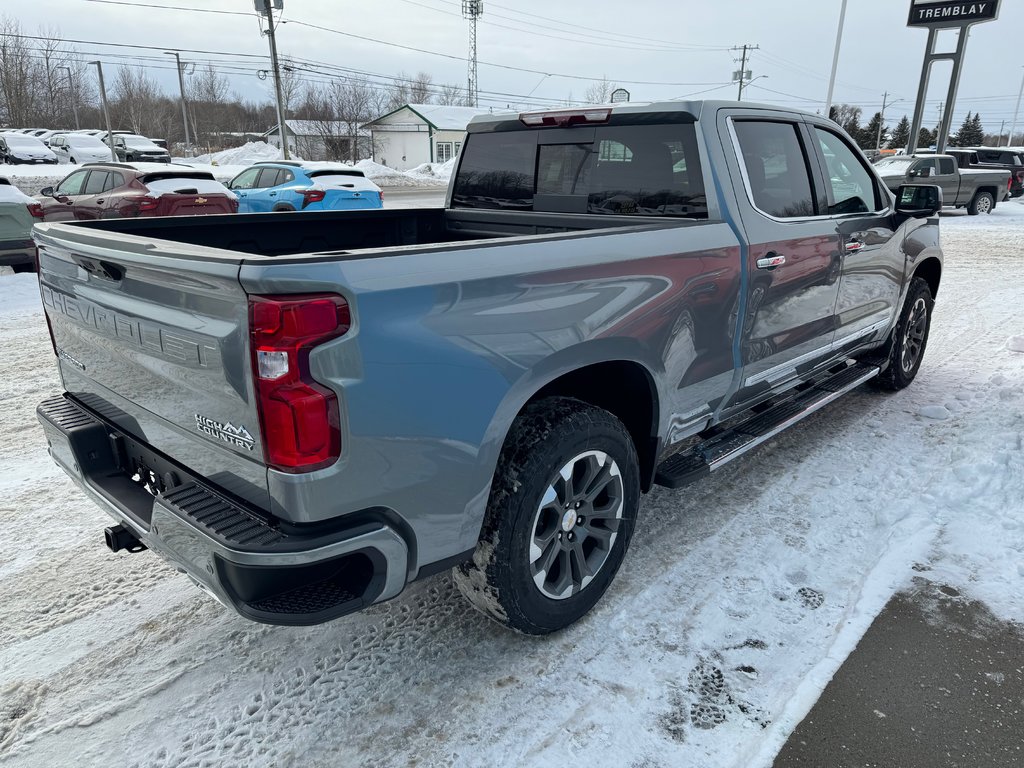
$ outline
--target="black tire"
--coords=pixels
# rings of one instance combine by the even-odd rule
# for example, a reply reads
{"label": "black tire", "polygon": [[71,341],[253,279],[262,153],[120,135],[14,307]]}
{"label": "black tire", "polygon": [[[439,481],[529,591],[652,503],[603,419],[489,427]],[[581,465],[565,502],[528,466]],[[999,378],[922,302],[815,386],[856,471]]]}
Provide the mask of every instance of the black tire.
{"label": "black tire", "polygon": [[979,213],[989,214],[994,209],[996,204],[993,195],[988,192],[978,191],[968,206],[967,210],[969,215],[979,215]]}
{"label": "black tire", "polygon": [[[601,598],[621,565],[635,526],[640,491],[638,459],[630,434],[615,416],[597,407],[569,398],[548,398],[528,406],[515,421],[501,451],[478,546],[471,561],[456,568],[454,581],[473,606],[500,623],[526,634],[542,635],[562,629],[585,615]],[[565,498],[585,498],[585,493],[573,495],[573,483],[588,488],[603,488],[588,501],[562,504]],[[549,596],[567,576],[570,585],[557,597]],[[570,479],[565,481],[559,471],[571,465]],[[589,520],[577,516],[577,510],[594,512]],[[587,474],[575,473],[579,465]]]}
{"label": "black tire", "polygon": [[928,283],[920,277],[914,277],[911,282],[905,303],[891,338],[888,364],[885,370],[871,381],[878,388],[895,391],[907,387],[915,378],[920,368],[926,349],[934,301]]}
{"label": "black tire", "polygon": [[286,204],[280,204],[273,207],[272,212],[295,212],[295,208],[290,205]]}
{"label": "black tire", "polygon": [[70,157],[70,163],[73,164],[77,164],[77,160],[73,157]]}

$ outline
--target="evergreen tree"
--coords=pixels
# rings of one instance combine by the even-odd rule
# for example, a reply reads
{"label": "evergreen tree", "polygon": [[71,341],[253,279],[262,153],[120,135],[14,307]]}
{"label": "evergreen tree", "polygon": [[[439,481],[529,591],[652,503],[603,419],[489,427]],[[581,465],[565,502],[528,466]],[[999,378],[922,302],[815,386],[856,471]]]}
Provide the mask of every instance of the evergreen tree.
{"label": "evergreen tree", "polygon": [[935,142],[938,134],[938,130],[932,131],[926,128],[921,128],[918,140],[918,149],[927,149]]}
{"label": "evergreen tree", "polygon": [[971,124],[971,129],[970,142],[967,146],[980,146],[984,143],[985,134],[984,127],[981,121],[980,114],[976,112]]}
{"label": "evergreen tree", "polygon": [[[888,130],[883,123],[881,112],[876,112],[866,126],[861,132],[861,136],[857,137],[858,143],[862,149],[872,149],[884,147],[887,139]],[[881,137],[879,142],[879,134]]]}
{"label": "evergreen tree", "polygon": [[908,117],[904,115],[893,131],[887,147],[894,149],[905,149],[909,143],[910,133],[910,123]]}

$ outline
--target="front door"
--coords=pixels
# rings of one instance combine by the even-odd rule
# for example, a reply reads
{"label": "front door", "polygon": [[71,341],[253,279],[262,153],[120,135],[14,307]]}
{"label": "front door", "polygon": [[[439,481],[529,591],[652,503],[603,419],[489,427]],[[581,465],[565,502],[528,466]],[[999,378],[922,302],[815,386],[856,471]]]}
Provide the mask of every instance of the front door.
{"label": "front door", "polygon": [[733,314],[741,319],[738,330],[742,383],[733,404],[739,407],[792,385],[799,374],[831,353],[841,265],[836,228],[824,209],[825,195],[818,182],[817,165],[804,124],[787,115],[774,119],[734,119],[726,127],[734,138],[740,176],[737,190],[743,227],[748,241],[745,301]]}
{"label": "front door", "polygon": [[52,196],[41,200],[44,221],[67,221],[75,218],[75,204],[82,194],[89,170],[80,170],[72,173],[57,185]]}
{"label": "front door", "polygon": [[902,244],[902,233],[898,233],[889,195],[848,140],[826,124],[814,124],[810,128],[826,182],[828,210],[839,238],[842,266],[836,314],[837,326],[834,345],[838,348],[855,347],[887,331],[896,313],[906,264]]}

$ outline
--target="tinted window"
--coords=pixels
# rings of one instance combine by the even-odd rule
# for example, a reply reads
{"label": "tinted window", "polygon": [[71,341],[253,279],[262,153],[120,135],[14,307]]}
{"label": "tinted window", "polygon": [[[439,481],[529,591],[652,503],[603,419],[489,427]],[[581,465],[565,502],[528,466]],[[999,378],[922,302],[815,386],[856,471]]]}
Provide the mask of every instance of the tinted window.
{"label": "tinted window", "polygon": [[910,174],[915,174],[922,177],[934,176],[936,173],[936,163],[935,159],[919,159],[914,162],[910,169]]}
{"label": "tinted window", "polygon": [[238,175],[231,183],[231,188],[242,189],[250,189],[254,188],[256,179],[261,169],[257,168],[250,168]]}
{"label": "tinted window", "polygon": [[72,174],[60,183],[55,191],[62,195],[77,195],[81,193],[82,187],[88,173],[87,171],[79,171]]}
{"label": "tinted window", "polygon": [[806,157],[795,124],[776,122],[737,121],[735,127],[754,203],[759,210],[772,216],[785,218],[815,215],[816,212]]}
{"label": "tinted window", "polygon": [[115,172],[110,172],[109,174],[103,191],[107,191],[124,185],[125,180],[122,174]]}
{"label": "tinted window", "polygon": [[261,172],[258,181],[255,186],[261,189],[276,186],[281,172],[275,168],[264,168]]}
{"label": "tinted window", "polygon": [[105,171],[91,171],[84,189],[84,194],[93,195],[97,194],[103,191],[109,174]]}
{"label": "tinted window", "polygon": [[291,171],[285,170],[280,170],[276,185],[281,185],[293,181],[295,177]]}
{"label": "tinted window", "polygon": [[[454,205],[478,207],[505,207],[539,211],[627,215],[665,215],[703,218],[708,215],[693,125],[606,126],[572,129],[578,132],[526,131],[472,135],[465,146],[453,197]],[[579,143],[563,143],[566,136],[573,139],[578,133]]]}
{"label": "tinted window", "polygon": [[938,158],[938,173],[941,175],[952,175],[955,171],[955,166],[952,158]]}
{"label": "tinted window", "polygon": [[815,133],[818,139],[825,162],[831,190],[829,201],[829,214],[860,213],[878,210],[882,207],[879,202],[874,178],[855,152],[840,136],[824,129],[815,128]]}
{"label": "tinted window", "polygon": [[534,186],[534,172],[537,137],[535,130],[472,134],[468,136],[453,191],[453,203],[457,206],[488,208],[532,209]]}

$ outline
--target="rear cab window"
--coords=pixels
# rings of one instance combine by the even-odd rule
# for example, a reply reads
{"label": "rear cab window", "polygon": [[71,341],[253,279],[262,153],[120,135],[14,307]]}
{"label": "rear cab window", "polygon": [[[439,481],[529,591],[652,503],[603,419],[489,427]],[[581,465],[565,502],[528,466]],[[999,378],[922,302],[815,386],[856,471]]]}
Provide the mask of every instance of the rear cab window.
{"label": "rear cab window", "polygon": [[452,207],[495,208],[541,212],[707,218],[707,206],[693,124],[607,125],[471,133],[464,147],[452,199]]}

